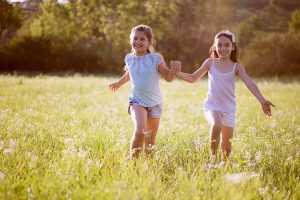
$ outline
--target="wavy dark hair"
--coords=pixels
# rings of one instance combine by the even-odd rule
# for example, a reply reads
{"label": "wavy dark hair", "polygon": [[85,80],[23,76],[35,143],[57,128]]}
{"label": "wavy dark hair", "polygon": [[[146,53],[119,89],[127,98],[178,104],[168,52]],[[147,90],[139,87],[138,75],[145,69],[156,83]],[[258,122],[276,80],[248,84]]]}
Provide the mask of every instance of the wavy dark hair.
{"label": "wavy dark hair", "polygon": [[215,49],[215,45],[216,39],[221,38],[219,37],[223,36],[229,39],[232,43],[234,50],[232,50],[230,57],[230,59],[234,62],[238,62],[238,53],[239,53],[235,39],[235,37],[233,33],[227,30],[223,30],[216,34],[216,35],[214,39],[214,44],[211,46],[209,51],[211,59],[212,58],[217,58],[219,57]]}
{"label": "wavy dark hair", "polygon": [[[152,29],[151,27],[147,25],[142,24],[137,26],[136,26],[131,29],[130,38],[131,41],[133,38],[134,32],[137,31],[144,32],[144,33],[149,41],[150,43],[149,47],[147,48],[147,52],[150,53],[156,52],[155,51],[155,50],[152,44],[153,44],[153,34]],[[132,51],[133,53],[133,50]]]}

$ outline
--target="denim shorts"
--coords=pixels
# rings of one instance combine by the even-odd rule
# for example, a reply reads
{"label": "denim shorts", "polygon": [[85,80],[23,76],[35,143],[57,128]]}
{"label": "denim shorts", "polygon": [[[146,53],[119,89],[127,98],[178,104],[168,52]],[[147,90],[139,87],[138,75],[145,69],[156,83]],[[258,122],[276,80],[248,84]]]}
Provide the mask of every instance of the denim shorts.
{"label": "denim shorts", "polygon": [[140,105],[140,103],[135,99],[129,98],[129,100],[128,113],[131,114],[130,110],[130,106],[137,105],[139,105],[145,108],[147,112],[147,116],[150,118],[161,118],[162,112],[162,104],[159,104],[151,107],[147,107]]}

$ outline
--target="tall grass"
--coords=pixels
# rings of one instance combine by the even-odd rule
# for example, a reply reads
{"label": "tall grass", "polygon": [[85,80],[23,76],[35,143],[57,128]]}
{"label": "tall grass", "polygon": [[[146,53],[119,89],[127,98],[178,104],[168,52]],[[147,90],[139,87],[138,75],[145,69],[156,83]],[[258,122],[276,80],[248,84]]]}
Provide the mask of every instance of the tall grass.
{"label": "tall grass", "polygon": [[209,127],[205,120],[202,109],[202,103],[207,93],[207,81],[203,80],[195,84],[191,84],[176,80],[170,84],[162,81],[161,86],[164,97],[163,115],[157,139],[156,151],[153,158],[147,158],[143,155],[135,162],[129,161],[129,141],[133,132],[133,126],[130,117],[127,113],[127,101],[130,90],[130,83],[120,88],[116,93],[110,92],[106,86],[116,78],[107,77],[79,76],[66,77],[44,76],[29,77],[1,75],[0,80],[0,199],[300,199],[300,193],[300,84],[298,80],[284,81],[277,79],[255,80],[265,97],[275,104],[272,117],[265,116],[257,100],[239,80],[237,84],[237,125],[234,133],[232,154],[227,168],[207,169],[206,165],[209,155]]}

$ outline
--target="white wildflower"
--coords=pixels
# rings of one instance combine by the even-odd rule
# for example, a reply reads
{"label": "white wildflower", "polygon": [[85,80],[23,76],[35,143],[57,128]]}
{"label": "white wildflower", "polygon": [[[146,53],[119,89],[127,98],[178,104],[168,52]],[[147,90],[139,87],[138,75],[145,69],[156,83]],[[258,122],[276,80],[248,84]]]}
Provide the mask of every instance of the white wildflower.
{"label": "white wildflower", "polygon": [[260,174],[257,174],[253,172],[249,173],[241,173],[229,174],[225,174],[224,177],[227,181],[234,183],[239,183],[243,181],[252,179],[260,176],[258,175]]}
{"label": "white wildflower", "polygon": [[268,186],[267,186],[263,188],[258,188],[258,190],[259,194],[263,195],[266,194],[267,190],[268,192]]}
{"label": "white wildflower", "polygon": [[246,156],[247,161],[250,162],[251,160],[251,156],[250,152],[246,152],[245,156]]}
{"label": "white wildflower", "polygon": [[225,174],[224,177],[227,181],[234,183],[238,183],[242,182],[245,177],[244,178],[244,173],[237,173],[233,174]]}
{"label": "white wildflower", "polygon": [[253,172],[252,172],[248,174],[248,179],[250,179],[255,178],[260,176],[260,175]]}
{"label": "white wildflower", "polygon": [[31,159],[29,163],[29,167],[31,168],[34,168],[36,166],[38,158],[38,156],[33,155],[32,154]]}
{"label": "white wildflower", "polygon": [[255,160],[258,162],[260,162],[262,159],[262,155],[261,151],[258,151],[255,156]]}
{"label": "white wildflower", "polygon": [[0,179],[2,182],[5,178],[5,174],[2,172],[0,172]]}
{"label": "white wildflower", "polygon": [[5,154],[9,154],[14,153],[14,150],[12,149],[4,149],[3,152]]}
{"label": "white wildflower", "polygon": [[4,147],[4,141],[0,141],[0,149],[1,151]]}
{"label": "white wildflower", "polygon": [[90,159],[87,159],[87,164],[90,165],[94,162]]}
{"label": "white wildflower", "polygon": [[75,141],[75,139],[73,138],[66,138],[64,142],[66,144],[74,143]]}
{"label": "white wildflower", "polygon": [[285,160],[287,161],[294,159],[293,158],[291,155],[290,157]]}
{"label": "white wildflower", "polygon": [[13,139],[10,139],[9,142],[9,148],[15,150],[17,145],[17,141]]}
{"label": "white wildflower", "polygon": [[83,150],[80,148],[78,153],[78,157],[83,158],[87,157],[88,152]]}

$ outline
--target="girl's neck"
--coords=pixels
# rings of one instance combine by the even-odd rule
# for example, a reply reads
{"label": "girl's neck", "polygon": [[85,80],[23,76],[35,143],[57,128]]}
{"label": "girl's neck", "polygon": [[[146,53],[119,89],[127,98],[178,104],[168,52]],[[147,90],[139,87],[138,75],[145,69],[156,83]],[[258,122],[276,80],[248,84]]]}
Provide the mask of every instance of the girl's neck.
{"label": "girl's neck", "polygon": [[137,56],[142,56],[148,54],[148,52],[134,52],[133,54]]}
{"label": "girl's neck", "polygon": [[229,63],[233,61],[229,58],[218,58],[219,62],[224,63]]}

